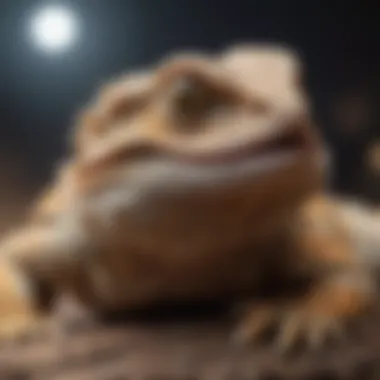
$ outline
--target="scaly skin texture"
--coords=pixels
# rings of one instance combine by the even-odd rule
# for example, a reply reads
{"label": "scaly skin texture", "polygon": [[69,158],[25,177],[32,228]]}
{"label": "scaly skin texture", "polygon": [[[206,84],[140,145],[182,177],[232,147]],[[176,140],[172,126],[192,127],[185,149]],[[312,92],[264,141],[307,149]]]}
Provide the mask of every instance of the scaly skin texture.
{"label": "scaly skin texture", "polygon": [[[166,60],[152,70],[120,78],[104,88],[80,118],[73,134],[73,152],[57,173],[55,180],[36,202],[27,222],[3,241],[0,248],[4,263],[0,270],[6,274],[0,281],[0,333],[20,335],[39,322],[40,316],[36,301],[41,301],[41,289],[48,289],[48,299],[62,293],[71,293],[87,306],[97,311],[113,311],[143,307],[160,302],[225,297],[248,300],[247,313],[235,336],[244,340],[253,340],[274,322],[279,323],[278,346],[288,348],[302,335],[312,346],[318,346],[331,334],[337,336],[348,320],[363,313],[374,300],[373,270],[379,243],[377,235],[378,219],[367,210],[324,194],[325,171],[324,148],[311,117],[307,98],[302,88],[302,71],[297,56],[290,51],[272,46],[247,46],[233,47],[220,55],[178,55]],[[258,297],[265,284],[282,283],[306,277],[309,281],[298,294],[271,298]]]}

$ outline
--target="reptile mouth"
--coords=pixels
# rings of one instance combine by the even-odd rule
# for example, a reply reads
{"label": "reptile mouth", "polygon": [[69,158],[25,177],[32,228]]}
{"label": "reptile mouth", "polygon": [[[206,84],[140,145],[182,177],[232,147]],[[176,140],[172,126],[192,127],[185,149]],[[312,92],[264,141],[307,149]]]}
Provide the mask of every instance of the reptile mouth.
{"label": "reptile mouth", "polygon": [[283,132],[275,136],[271,135],[260,141],[256,138],[247,141],[247,139],[238,144],[236,143],[222,149],[219,146],[218,150],[198,152],[179,150],[173,147],[164,149],[160,146],[152,146],[152,144],[137,144],[127,149],[122,145],[118,149],[114,149],[110,154],[106,154],[90,161],[87,167],[87,171],[104,169],[121,165],[127,160],[142,160],[147,161],[163,159],[190,167],[208,167],[211,169],[234,167],[248,164],[254,162],[256,167],[266,167],[269,162],[277,167],[279,165],[286,164],[289,157],[297,158],[304,153],[313,149],[313,139],[305,129],[301,128],[298,125]]}
{"label": "reptile mouth", "polygon": [[306,133],[302,130],[298,128],[294,128],[288,132],[271,138],[264,141],[256,141],[241,144],[232,148],[221,150],[217,153],[201,154],[191,155],[175,154],[177,160],[191,164],[215,165],[240,163],[239,162],[250,160],[255,160],[259,161],[270,157],[280,157],[285,155],[301,153],[304,152],[311,147],[311,142]]}

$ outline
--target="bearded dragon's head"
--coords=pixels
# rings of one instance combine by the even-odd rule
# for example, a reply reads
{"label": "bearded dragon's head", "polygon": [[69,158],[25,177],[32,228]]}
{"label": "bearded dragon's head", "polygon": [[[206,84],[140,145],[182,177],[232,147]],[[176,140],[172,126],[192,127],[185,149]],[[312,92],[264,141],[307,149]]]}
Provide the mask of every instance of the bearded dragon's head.
{"label": "bearded dragon's head", "polygon": [[[323,148],[317,131],[312,122],[307,98],[302,90],[302,70],[297,56],[288,50],[271,46],[247,46],[234,47],[220,55],[175,55],[152,70],[119,79],[102,91],[95,104],[86,111],[76,133],[76,155],[83,188],[86,193],[116,188],[125,190],[125,194],[134,194],[130,205],[131,215],[149,215],[150,222],[157,217],[157,227],[168,223],[180,229],[182,223],[202,221],[202,225],[214,226],[216,233],[222,233],[233,224],[239,226],[257,224],[292,208],[320,187],[323,182]],[[140,210],[133,214],[131,210]]]}

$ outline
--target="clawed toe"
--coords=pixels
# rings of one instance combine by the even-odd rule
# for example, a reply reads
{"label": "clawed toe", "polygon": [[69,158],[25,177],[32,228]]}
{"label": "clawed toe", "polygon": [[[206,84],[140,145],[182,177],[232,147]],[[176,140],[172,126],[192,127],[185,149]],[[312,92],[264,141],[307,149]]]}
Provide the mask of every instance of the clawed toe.
{"label": "clawed toe", "polygon": [[260,337],[271,328],[276,328],[276,335],[274,339],[274,347],[281,352],[289,351],[301,342],[306,344],[307,348],[314,350],[325,347],[330,340],[336,343],[344,339],[345,335],[344,323],[340,320],[339,316],[326,316],[309,312],[306,308],[294,306],[286,309],[272,308],[268,307],[264,308],[260,307],[248,314],[233,336],[234,342],[238,344],[256,343],[260,341]]}

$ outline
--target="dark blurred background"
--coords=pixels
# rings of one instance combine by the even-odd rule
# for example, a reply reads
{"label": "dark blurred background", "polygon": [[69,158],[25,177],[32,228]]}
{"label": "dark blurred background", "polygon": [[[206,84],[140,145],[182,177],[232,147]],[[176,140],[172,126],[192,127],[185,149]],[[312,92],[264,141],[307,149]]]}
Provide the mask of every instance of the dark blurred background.
{"label": "dark blurred background", "polygon": [[92,95],[100,84],[120,73],[150,64],[170,52],[187,49],[219,50],[235,42],[264,41],[284,43],[298,50],[305,61],[307,85],[311,92],[315,115],[332,150],[335,169],[333,188],[342,193],[351,194],[373,201],[380,201],[380,142],[380,122],[378,94],[380,87],[380,45],[379,6],[377,1],[249,0],[81,0],[75,1],[1,0],[0,5],[0,196],[1,228],[10,224],[22,215],[23,207],[48,180],[57,162],[65,153],[67,145],[67,134],[76,113]]}

